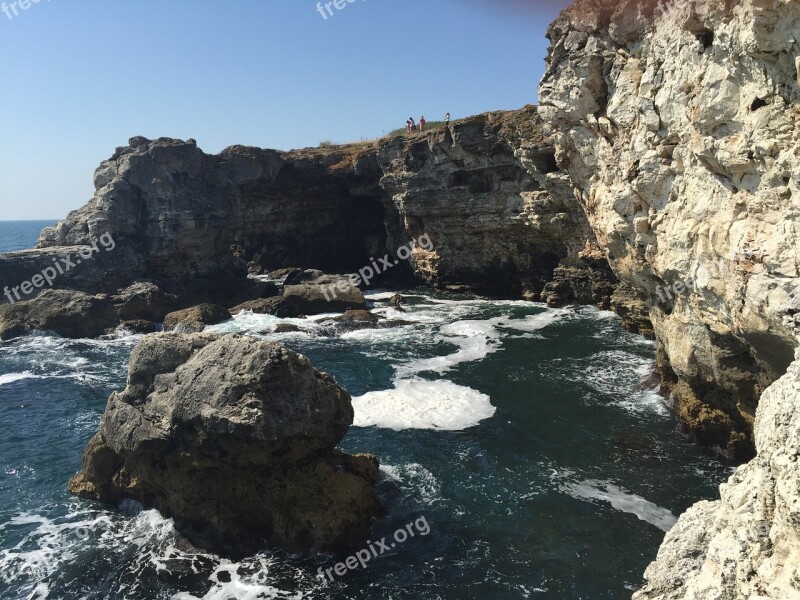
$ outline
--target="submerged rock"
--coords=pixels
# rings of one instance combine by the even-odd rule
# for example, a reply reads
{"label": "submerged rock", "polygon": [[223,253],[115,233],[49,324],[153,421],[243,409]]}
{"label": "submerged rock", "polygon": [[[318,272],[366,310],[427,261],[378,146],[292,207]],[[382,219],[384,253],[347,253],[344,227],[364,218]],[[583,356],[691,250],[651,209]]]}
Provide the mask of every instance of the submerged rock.
{"label": "submerged rock", "polygon": [[49,331],[68,338],[95,338],[114,328],[119,322],[113,305],[106,295],[94,296],[67,290],[46,290],[32,300],[0,305],[0,339],[5,340],[26,335],[36,330]]}
{"label": "submerged rock", "polygon": [[377,476],[377,459],[367,456],[350,456],[334,449],[354,420],[350,396],[329,375],[315,371],[306,358],[276,344],[236,335],[221,337],[206,334],[184,335],[159,334],[146,337],[132,353],[127,389],[110,397],[99,431],[86,448],[82,471],[69,482],[69,490],[81,497],[114,504],[129,497],[174,519],[178,530],[195,545],[233,556],[245,555],[275,544],[291,551],[342,549],[365,540],[372,520],[382,510],[372,487]]}

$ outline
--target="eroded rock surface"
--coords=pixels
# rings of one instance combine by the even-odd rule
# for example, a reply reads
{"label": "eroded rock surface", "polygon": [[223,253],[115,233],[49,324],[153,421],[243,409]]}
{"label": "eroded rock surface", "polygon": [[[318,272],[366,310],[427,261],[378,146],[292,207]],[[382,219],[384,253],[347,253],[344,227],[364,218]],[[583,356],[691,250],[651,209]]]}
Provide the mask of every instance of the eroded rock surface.
{"label": "eroded rock surface", "polygon": [[747,459],[753,454],[752,425],[759,395],[789,367],[797,342],[800,280],[797,235],[800,183],[796,166],[800,143],[797,57],[800,53],[800,3],[780,0],[747,0],[728,2],[697,0],[663,3],[629,0],[622,2],[578,0],[548,29],[552,44],[547,72],[540,87],[540,115],[555,131],[558,163],[569,173],[586,216],[615,273],[645,305],[661,348],[660,366],[677,399],[682,418],[699,439],[733,461]]}
{"label": "eroded rock surface", "polygon": [[69,482],[70,491],[82,497],[112,503],[130,497],[175,519],[176,527],[196,545],[232,555],[243,555],[275,544],[293,551],[313,549],[337,550],[365,540],[372,520],[381,510],[372,486],[377,476],[377,460],[366,456],[351,457],[335,449],[354,420],[350,397],[329,375],[315,371],[307,359],[278,345],[243,336],[157,334],[146,337],[132,353],[126,390],[111,395],[98,432],[86,448],[82,471]]}
{"label": "eroded rock surface", "polygon": [[721,489],[721,499],[713,502],[700,502],[685,512],[667,535],[655,561],[646,571],[646,586],[634,596],[634,600],[715,600],[764,599],[787,600],[800,598],[800,525],[798,521],[800,478],[799,460],[800,446],[800,361],[796,361],[782,378],[768,388],[761,398],[756,419],[755,433],[758,455],[753,461],[741,467]]}

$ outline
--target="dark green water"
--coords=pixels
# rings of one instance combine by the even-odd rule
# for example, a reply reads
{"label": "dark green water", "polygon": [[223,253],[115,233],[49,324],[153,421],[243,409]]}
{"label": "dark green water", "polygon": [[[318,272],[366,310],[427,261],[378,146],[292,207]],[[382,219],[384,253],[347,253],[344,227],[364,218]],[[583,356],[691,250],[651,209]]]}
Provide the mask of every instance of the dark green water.
{"label": "dark green water", "polygon": [[[615,317],[587,308],[558,311],[520,302],[496,302],[413,293],[405,327],[332,337],[316,323],[288,320],[307,330],[298,334],[266,334],[307,355],[317,367],[330,372],[354,395],[358,423],[379,425],[352,428],[342,446],[351,451],[375,453],[382,461],[381,495],[389,514],[374,526],[374,541],[423,516],[431,528],[428,536],[417,535],[328,586],[317,579],[317,569],[332,567],[337,560],[324,556],[307,557],[268,553],[234,564],[210,555],[193,555],[180,550],[170,522],[132,505],[114,509],[76,501],[64,490],[68,478],[78,470],[83,447],[95,431],[108,394],[124,385],[127,359],[136,337],[107,342],[30,338],[0,345],[0,485],[0,589],[2,598],[254,599],[258,598],[587,599],[628,599],[674,518],[696,500],[714,497],[727,472],[677,433],[675,420],[657,395],[640,387],[652,365],[654,345],[621,330]],[[213,329],[220,331],[270,331],[278,319],[245,315]],[[390,315],[382,294],[375,295],[379,313]]]}

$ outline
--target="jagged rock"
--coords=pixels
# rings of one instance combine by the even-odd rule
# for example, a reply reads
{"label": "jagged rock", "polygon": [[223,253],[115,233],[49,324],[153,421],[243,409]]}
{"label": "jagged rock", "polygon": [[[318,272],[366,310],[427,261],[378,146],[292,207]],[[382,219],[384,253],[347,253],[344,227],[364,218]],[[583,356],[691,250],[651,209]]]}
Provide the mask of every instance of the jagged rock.
{"label": "jagged rock", "polygon": [[316,273],[311,273],[308,279],[301,279],[302,282],[284,287],[284,298],[298,306],[302,313],[308,315],[335,312],[341,312],[353,309],[366,309],[366,302],[362,291],[356,286],[351,283],[347,276],[331,275],[324,275]]}
{"label": "jagged rock", "polygon": [[274,333],[294,333],[302,331],[298,326],[290,324],[278,324],[275,328]]}
{"label": "jagged rock", "polygon": [[162,322],[167,314],[175,310],[177,303],[177,298],[173,295],[164,293],[158,286],[151,282],[137,282],[125,289],[120,291],[112,297],[116,309],[120,319],[124,321],[144,320],[156,322]]}
{"label": "jagged rock", "polygon": [[270,281],[268,282],[259,282],[243,292],[230,301],[228,305],[234,307],[247,302],[276,297],[281,293],[276,283]]}
{"label": "jagged rock", "polygon": [[116,327],[119,322],[113,305],[107,296],[103,295],[92,296],[79,292],[64,290],[45,290],[32,300],[10,304],[0,305],[0,339],[5,340],[26,335],[36,330],[49,331],[68,338],[95,338]]}
{"label": "jagged rock", "polygon": [[164,330],[169,332],[174,331],[180,333],[198,333],[203,331],[206,326],[213,325],[223,322],[231,318],[231,313],[223,306],[208,304],[202,304],[194,307],[174,312],[167,315],[164,320]]}
{"label": "jagged rock", "polygon": [[[688,0],[684,2],[578,0],[548,29],[551,46],[547,72],[540,85],[540,114],[553,133],[559,165],[568,172],[591,228],[618,278],[639,298],[646,310],[624,307],[639,320],[650,321],[663,351],[659,353],[660,367],[688,386],[692,393],[677,393],[681,415],[692,415],[689,426],[719,431],[722,412],[731,428],[728,441],[712,435],[715,447],[735,449],[739,462],[753,456],[752,422],[760,393],[788,369],[800,330],[793,314],[800,308],[797,231],[800,184],[796,167],[800,141],[796,107],[800,101],[795,57],[800,55],[800,3],[790,2]],[[693,399],[710,409],[701,411]]]}
{"label": "jagged rock", "polygon": [[128,321],[123,321],[120,325],[121,328],[136,334],[148,334],[157,332],[159,328],[158,323],[145,320],[132,320]]}
{"label": "jagged rock", "polygon": [[751,462],[743,466],[720,488],[721,499],[714,502],[700,502],[684,513],[666,536],[656,560],[646,569],[646,585],[634,595],[634,600],[736,600],[744,598],[786,600],[800,597],[800,527],[797,516],[800,499],[800,471],[797,467],[797,458],[800,454],[800,356],[786,374],[766,390],[759,403],[755,425],[755,436],[758,454]]}
{"label": "jagged rock", "polygon": [[282,318],[294,318],[302,316],[299,308],[295,303],[282,297],[274,297],[263,299],[255,300],[243,303],[231,309],[231,313],[235,315],[245,311],[250,311],[256,314],[267,314]]}
{"label": "jagged rock", "polygon": [[284,280],[284,283],[291,281],[294,277],[303,272],[303,269],[288,267],[290,268],[285,268],[274,270],[268,273],[268,275],[271,279],[278,280]]}
{"label": "jagged rock", "polygon": [[82,471],[69,482],[70,491],[85,498],[114,504],[129,497],[174,519],[177,529],[196,546],[239,557],[276,544],[291,551],[340,550],[365,541],[371,522],[381,509],[373,488],[377,475],[377,459],[369,456],[352,457],[334,449],[354,420],[350,397],[329,375],[315,371],[307,359],[278,345],[242,336],[185,335],[158,334],[146,337],[131,354],[127,389],[111,396],[98,432],[86,448]]}
{"label": "jagged rock", "polygon": [[391,306],[397,310],[403,310],[401,306],[405,303],[405,299],[400,293],[393,295],[389,301],[390,306]]}
{"label": "jagged rock", "polygon": [[340,323],[367,323],[376,324],[380,320],[378,316],[373,314],[367,310],[355,309],[349,309],[344,314],[334,318],[333,320]]}
{"label": "jagged rock", "polygon": [[386,194],[389,247],[393,250],[427,235],[432,243],[426,247],[419,245],[412,249],[409,262],[417,277],[440,289],[520,297],[525,293],[538,296],[545,284],[552,280],[554,270],[564,259],[575,258],[587,239],[595,237],[574,197],[570,180],[556,163],[554,143],[544,135],[544,126],[536,107],[527,107],[518,111],[490,113],[455,122],[444,137],[434,131],[424,136],[400,137],[384,141],[378,149],[378,158],[384,174],[381,184]]}

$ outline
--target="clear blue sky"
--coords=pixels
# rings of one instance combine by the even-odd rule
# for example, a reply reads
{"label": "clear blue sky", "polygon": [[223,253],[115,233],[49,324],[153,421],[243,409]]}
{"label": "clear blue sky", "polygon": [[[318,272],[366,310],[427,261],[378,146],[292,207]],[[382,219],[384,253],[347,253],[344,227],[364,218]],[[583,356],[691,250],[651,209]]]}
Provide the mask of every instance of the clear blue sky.
{"label": "clear blue sky", "polygon": [[403,125],[409,116],[440,120],[448,110],[456,118],[491,110],[516,108],[536,101],[536,87],[543,72],[547,46],[544,30],[568,0],[357,0],[326,20],[316,11],[317,0],[41,0],[12,18],[0,14],[0,220],[60,218],[92,198],[92,175],[98,164],[132,136],[194,138],[205,152],[216,153],[233,143],[285,149],[317,145],[322,139],[343,142],[376,137]]}

